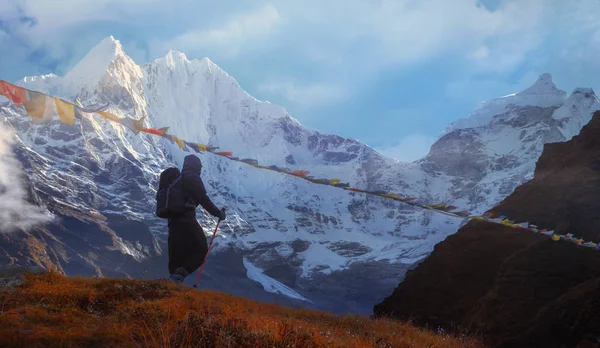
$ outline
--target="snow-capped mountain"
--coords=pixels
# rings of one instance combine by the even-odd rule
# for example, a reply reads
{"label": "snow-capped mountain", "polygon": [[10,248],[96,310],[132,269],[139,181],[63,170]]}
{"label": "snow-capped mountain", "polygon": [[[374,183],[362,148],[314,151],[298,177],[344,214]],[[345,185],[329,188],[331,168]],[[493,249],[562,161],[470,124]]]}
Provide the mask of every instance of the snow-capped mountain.
{"label": "snow-capped mountain", "polygon": [[550,74],[542,74],[533,86],[521,92],[483,103],[467,118],[458,120],[447,128],[446,132],[432,147],[431,152],[418,163],[426,172],[432,175],[442,174],[451,177],[449,189],[438,193],[437,200],[451,200],[452,204],[469,210],[476,213],[482,213],[502,200],[522,183],[532,178],[536,162],[542,152],[544,143],[561,142],[569,140],[580,131],[582,127],[590,121],[593,111],[600,109],[600,103],[592,89],[576,88],[568,98],[565,92],[556,88]]}
{"label": "snow-capped mountain", "polygon": [[[308,170],[316,177],[338,178],[354,187],[388,191],[418,197],[433,203],[446,202],[479,214],[492,207],[530,177],[544,143],[571,139],[589,119],[600,103],[591,89],[578,89],[569,96],[555,87],[549,74],[543,74],[533,86],[522,92],[483,103],[472,115],[451,125],[422,160],[403,164],[382,155],[365,144],[305,127],[279,106],[252,98],[234,79],[207,58],[191,61],[181,52],[171,51],[164,57],[140,67],[126,55],[118,41],[110,37],[101,42],[65,76],[51,75],[25,78],[15,84],[85,104],[110,104],[108,111],[118,116],[144,117],[144,127],[170,127],[168,132],[185,140],[233,151],[235,157],[256,159],[261,164]],[[211,254],[234,255],[240,259],[233,267],[246,270],[243,278],[261,283],[263,289],[327,310],[370,312],[373,305],[390,293],[409,267],[429,254],[437,243],[456,231],[463,221],[436,212],[419,210],[399,202],[316,184],[284,174],[263,170],[207,153],[199,153],[203,166],[203,177],[214,203],[228,208],[228,218],[220,227],[223,238],[217,238]],[[138,135],[97,115],[87,114],[72,127],[56,121],[36,126],[24,112],[6,104],[0,107],[0,117],[16,131],[17,151],[35,191],[52,210],[58,207],[94,213],[100,223],[112,227],[125,221],[150,229],[155,239],[138,240],[123,229],[116,230],[111,247],[143,264],[162,252],[159,241],[167,231],[165,222],[153,216],[158,173],[171,164],[180,166],[188,153],[163,138],[142,133]],[[200,219],[209,237],[216,221],[200,209]],[[90,267],[104,267],[94,257],[82,255]],[[213,273],[214,284],[226,281]],[[165,274],[160,269],[148,273]]]}

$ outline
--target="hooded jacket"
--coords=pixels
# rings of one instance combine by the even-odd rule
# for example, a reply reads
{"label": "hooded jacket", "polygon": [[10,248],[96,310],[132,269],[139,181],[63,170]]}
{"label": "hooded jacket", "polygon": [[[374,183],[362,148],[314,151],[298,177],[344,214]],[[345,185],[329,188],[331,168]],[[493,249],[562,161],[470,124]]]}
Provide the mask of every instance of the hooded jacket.
{"label": "hooded jacket", "polygon": [[196,216],[196,207],[200,205],[213,216],[219,217],[221,213],[208,196],[203,182],[200,176],[202,165],[200,159],[194,155],[189,155],[185,157],[181,173],[182,175],[182,183],[186,200],[191,199],[194,205],[182,216],[176,219],[178,220],[190,218],[195,220]]}

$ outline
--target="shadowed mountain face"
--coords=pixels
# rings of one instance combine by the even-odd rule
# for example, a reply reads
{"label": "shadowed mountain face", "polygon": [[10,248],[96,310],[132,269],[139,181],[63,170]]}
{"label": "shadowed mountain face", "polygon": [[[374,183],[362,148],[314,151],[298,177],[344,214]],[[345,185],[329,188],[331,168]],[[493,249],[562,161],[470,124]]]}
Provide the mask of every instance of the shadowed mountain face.
{"label": "shadowed mountain face", "polygon": [[[108,112],[143,120],[146,128],[170,127],[168,132],[186,141],[215,146],[240,158],[255,158],[260,164],[307,170],[317,178],[338,178],[354,187],[391,192],[422,199],[426,203],[447,203],[479,214],[493,207],[531,177],[544,143],[570,140],[589,119],[599,104],[593,91],[580,89],[569,95],[555,87],[550,75],[544,74],[527,90],[481,104],[469,117],[451,125],[422,160],[404,164],[385,157],[363,143],[331,134],[324,134],[300,124],[281,107],[250,97],[232,77],[208,59],[188,60],[183,53],[173,51],[151,63],[139,66],[126,55],[118,41],[107,37],[64,77],[52,75],[25,78],[16,84],[86,105],[109,104]],[[202,175],[209,194],[217,206],[228,208],[228,220],[222,223],[205,271],[210,274],[211,260],[218,255],[234,255],[228,263],[233,273],[214,271],[205,285],[226,288],[218,284],[255,285],[246,296],[273,299],[340,312],[371,313],[373,305],[389,294],[411,266],[426,257],[435,245],[458,230],[461,220],[393,201],[308,182],[298,178],[241,164],[208,153],[197,153],[204,165]],[[154,216],[155,192],[159,172],[172,165],[180,166],[188,153],[165,138],[144,134],[136,135],[96,114],[85,114],[71,127],[56,120],[37,126],[23,110],[2,103],[0,119],[16,136],[14,151],[28,177],[33,192],[41,204],[57,217],[54,223],[18,234],[5,235],[4,253],[9,262],[54,264],[68,274],[118,274],[126,276],[166,277],[166,222]],[[210,239],[216,220],[199,209],[199,219]]]}
{"label": "shadowed mountain face", "polygon": [[[406,276],[391,295],[375,307],[375,314],[405,319],[412,318],[421,325],[434,326],[478,332],[484,335],[490,344],[509,347],[531,346],[550,347],[575,346],[584,340],[600,339],[600,252],[592,248],[579,246],[567,241],[553,241],[547,236],[491,223],[472,221],[444,241],[437,245],[431,255]],[[537,165],[534,178],[521,186],[491,211],[496,216],[507,215],[519,222],[526,221],[562,234],[571,233],[586,240],[600,242],[600,222],[598,218],[600,183],[597,163],[600,153],[600,112],[596,112],[590,122],[571,141],[546,145]]]}
{"label": "shadowed mountain face", "polygon": [[[142,260],[147,260],[160,256],[163,252],[158,238],[152,234],[148,226],[138,221],[127,219],[118,214],[101,214],[96,211],[87,211],[59,203],[45,192],[34,190],[28,177],[23,174],[22,181],[28,193],[27,201],[32,204],[41,204],[55,215],[53,221],[41,227],[0,233],[0,247],[3,252],[0,256],[0,262],[4,265],[40,266],[74,276],[109,276],[122,277],[130,275],[132,265],[136,265]],[[57,190],[61,194],[65,193]]]}

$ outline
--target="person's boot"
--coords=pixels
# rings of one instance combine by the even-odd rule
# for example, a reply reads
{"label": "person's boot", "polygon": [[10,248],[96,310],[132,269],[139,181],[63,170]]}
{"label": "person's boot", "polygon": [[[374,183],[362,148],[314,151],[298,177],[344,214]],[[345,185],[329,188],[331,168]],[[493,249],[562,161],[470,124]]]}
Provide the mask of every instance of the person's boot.
{"label": "person's boot", "polygon": [[171,273],[171,278],[174,282],[179,283],[183,282],[183,280],[190,274],[182,267],[178,267],[172,275]]}
{"label": "person's boot", "polygon": [[170,279],[175,283],[182,283],[185,278],[183,275],[176,273],[174,273],[170,275]]}

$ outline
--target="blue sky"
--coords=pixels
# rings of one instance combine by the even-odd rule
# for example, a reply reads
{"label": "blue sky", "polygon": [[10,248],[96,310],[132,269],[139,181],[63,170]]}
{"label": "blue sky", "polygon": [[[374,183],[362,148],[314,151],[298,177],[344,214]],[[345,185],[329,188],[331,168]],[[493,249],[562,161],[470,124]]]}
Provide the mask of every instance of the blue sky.
{"label": "blue sky", "polygon": [[570,93],[574,87],[599,87],[600,77],[600,0],[561,1],[557,0],[302,0],[171,1],[155,0],[1,0],[0,8],[0,78],[8,80],[51,72],[62,75],[102,39],[111,35],[121,41],[126,52],[140,65],[165,55],[170,48],[183,51],[190,59],[208,57],[237,79],[243,88],[257,98],[281,105],[304,124],[321,131],[358,139],[401,160],[414,160],[424,155],[449,122],[467,116],[480,101],[520,91],[533,83],[541,73],[550,72],[558,87]]}

